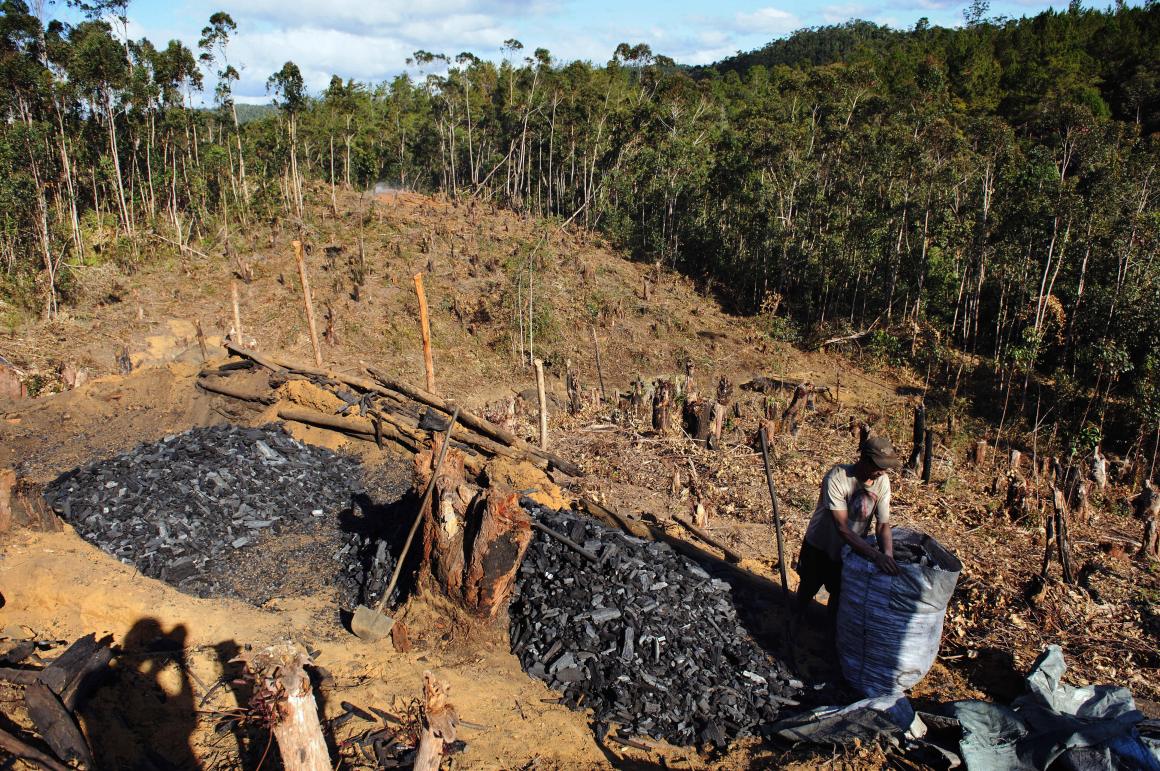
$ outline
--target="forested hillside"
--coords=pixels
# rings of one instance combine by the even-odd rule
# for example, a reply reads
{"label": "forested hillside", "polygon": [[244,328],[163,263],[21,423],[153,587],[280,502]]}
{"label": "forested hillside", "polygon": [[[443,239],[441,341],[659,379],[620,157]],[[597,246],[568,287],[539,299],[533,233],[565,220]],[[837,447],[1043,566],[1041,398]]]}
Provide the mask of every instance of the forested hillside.
{"label": "forested hillside", "polygon": [[351,82],[337,73],[323,94],[308,95],[299,68],[289,61],[268,79],[277,112],[241,121],[231,95],[239,65],[229,57],[233,20],[219,12],[202,31],[200,49],[125,38],[123,25],[99,6],[81,23],[41,22],[21,0],[3,0],[1,8],[0,240],[5,308],[34,308],[50,318],[70,299],[76,270],[113,259],[129,269],[161,252],[227,250],[230,230],[276,217],[302,220],[308,180],[365,189],[377,183],[480,199],[606,233],[638,258],[687,272],[737,310],[760,315],[770,336],[805,344],[848,335],[884,362],[906,360],[955,384],[945,406],[952,410],[962,367],[994,373],[995,412],[1009,422],[1049,409],[1072,424],[1062,437],[1113,435],[1122,447],[1151,452],[1160,419],[1160,264],[1155,260],[1160,224],[1155,188],[1160,122],[1160,6],[1070,9],[1017,20],[986,20],[979,7],[961,30],[925,26],[899,33],[862,22],[804,32],[714,68],[687,70],[643,45],[620,45],[608,63],[556,62],[547,51],[507,41],[503,63],[416,51],[407,74],[379,84]]}

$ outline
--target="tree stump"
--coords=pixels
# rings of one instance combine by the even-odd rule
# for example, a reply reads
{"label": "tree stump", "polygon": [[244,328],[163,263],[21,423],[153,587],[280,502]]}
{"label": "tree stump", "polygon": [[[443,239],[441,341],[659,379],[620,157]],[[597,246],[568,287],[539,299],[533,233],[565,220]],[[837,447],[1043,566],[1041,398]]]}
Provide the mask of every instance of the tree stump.
{"label": "tree stump", "polygon": [[1160,495],[1150,480],[1146,479],[1140,492],[1130,500],[1134,515],[1143,522],[1143,534],[1138,556],[1160,560]]}
{"label": "tree stump", "polygon": [[723,432],[725,419],[733,391],[732,383],[723,375],[718,382],[716,397],[711,409],[711,428],[707,443],[708,449],[717,450],[721,448],[721,437]]}
{"label": "tree stump", "polygon": [[654,430],[663,435],[668,433],[671,425],[672,383],[666,379],[659,379],[655,382],[652,406],[652,425]]}
{"label": "tree stump", "polygon": [[975,466],[981,467],[985,462],[988,444],[986,440],[980,439],[975,442],[972,452],[972,461]]}
{"label": "tree stump", "polygon": [[446,745],[454,742],[457,734],[458,716],[456,709],[448,700],[448,684],[437,680],[432,672],[426,670],[423,674],[424,690],[424,705],[422,711],[422,731],[418,750],[413,767],[414,771],[438,771]]}
{"label": "tree stump", "polygon": [[1062,578],[1065,583],[1071,584],[1075,583],[1070,560],[1070,547],[1067,526],[1067,506],[1064,494],[1059,488],[1052,485],[1052,512],[1045,520],[1045,549],[1041,569],[1041,577],[1047,578],[1054,545],[1062,570]]}
{"label": "tree stump", "polygon": [[[476,490],[466,482],[463,453],[450,447],[437,478],[430,502],[422,514],[424,519],[423,538],[424,546],[420,580],[432,582],[451,597],[461,597],[465,570],[464,547],[464,530],[468,510]],[[415,458],[417,490],[425,487],[431,475],[443,438],[437,434],[433,439],[431,451],[420,452]]]}
{"label": "tree stump", "polygon": [[1028,515],[1027,503],[1028,487],[1023,477],[1015,471],[1010,471],[1007,476],[1006,496],[1004,506],[1009,518],[1016,522],[1023,521]]}
{"label": "tree stump", "polygon": [[467,608],[479,615],[494,619],[510,595],[516,575],[532,536],[530,517],[519,504],[519,496],[506,486],[494,485],[484,493],[482,505],[475,508],[482,510],[479,527],[471,546],[471,557],[465,578],[463,599]]}
{"label": "tree stump", "polygon": [[567,407],[569,414],[573,415],[580,414],[582,407],[582,403],[581,390],[578,379],[577,374],[573,369],[570,360],[566,360],[565,364],[566,370],[565,382],[567,394]]}
{"label": "tree stump", "polygon": [[684,421],[686,430],[696,443],[707,445],[712,426],[711,406],[706,400],[696,399],[686,402],[684,409]]}
{"label": "tree stump", "polygon": [[309,656],[295,644],[287,642],[238,657],[246,666],[247,673],[254,682],[254,693],[250,704],[270,726],[278,745],[284,767],[290,771],[331,771],[332,765],[318,716],[318,709],[305,666],[310,663]]}
{"label": "tree stump", "polygon": [[800,427],[800,421],[807,402],[807,397],[812,391],[811,385],[807,382],[799,385],[795,388],[791,401],[782,414],[781,419],[783,430],[795,435]]}

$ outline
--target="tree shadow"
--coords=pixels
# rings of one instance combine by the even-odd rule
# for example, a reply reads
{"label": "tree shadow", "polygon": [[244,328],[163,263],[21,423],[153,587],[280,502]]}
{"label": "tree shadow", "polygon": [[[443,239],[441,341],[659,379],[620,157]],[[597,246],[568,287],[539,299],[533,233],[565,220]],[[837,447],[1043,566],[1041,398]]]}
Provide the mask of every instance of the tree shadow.
{"label": "tree shadow", "polygon": [[113,769],[197,769],[201,766],[193,751],[191,740],[197,726],[197,717],[185,650],[187,630],[181,623],[166,632],[156,618],[142,618],[129,631],[105,684],[80,705],[78,711],[84,721],[99,767]]}

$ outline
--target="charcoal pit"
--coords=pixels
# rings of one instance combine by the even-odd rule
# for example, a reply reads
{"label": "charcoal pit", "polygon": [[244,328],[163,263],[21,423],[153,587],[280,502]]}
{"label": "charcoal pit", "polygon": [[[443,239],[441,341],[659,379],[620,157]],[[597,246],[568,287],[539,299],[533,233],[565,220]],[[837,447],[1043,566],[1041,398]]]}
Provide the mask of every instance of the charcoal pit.
{"label": "charcoal pit", "polygon": [[[47,486],[45,496],[51,506],[86,540],[145,574],[199,597],[235,597],[261,606],[273,598],[334,591],[336,603],[347,608],[379,598],[395,563],[379,519],[383,506],[369,503],[362,465],[355,458],[298,442],[274,424],[253,429],[225,424],[190,430],[68,472]],[[375,499],[388,502],[400,498],[409,487],[400,464],[399,474],[375,473],[377,480],[394,477],[386,485],[376,480]]]}
{"label": "charcoal pit", "polygon": [[668,545],[635,538],[576,513],[551,511],[531,505],[534,516],[550,528],[572,539],[600,558],[594,564],[554,538],[537,531],[521,567],[510,612],[512,648],[526,671],[562,693],[562,702],[575,709],[592,708],[598,724],[616,723],[623,736],[648,736],[680,745],[702,744],[722,748],[735,737],[753,733],[777,719],[780,707],[797,694],[785,665],[770,658],[740,624],[728,584],[713,578],[694,562],[674,552]]}

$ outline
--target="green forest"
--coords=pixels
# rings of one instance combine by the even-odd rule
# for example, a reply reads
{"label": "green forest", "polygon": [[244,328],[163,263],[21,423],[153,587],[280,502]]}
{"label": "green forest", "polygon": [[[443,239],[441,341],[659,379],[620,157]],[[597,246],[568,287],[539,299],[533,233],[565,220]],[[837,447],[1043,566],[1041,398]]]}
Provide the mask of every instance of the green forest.
{"label": "green forest", "polygon": [[1160,216],[1155,185],[1160,146],[1160,4],[1044,12],[1030,19],[989,18],[981,0],[967,10],[963,27],[895,30],[862,21],[807,30],[709,67],[687,68],[642,44],[620,44],[605,64],[561,60],[508,39],[499,64],[474,55],[415,52],[405,74],[383,83],[358,83],[336,74],[323,92],[311,95],[293,61],[268,76],[273,110],[238,109],[232,96],[241,66],[229,54],[236,25],[225,11],[208,19],[197,47],[128,39],[125,2],[86,4],[80,21],[40,20],[22,0],[0,2],[1,123],[0,128],[0,295],[7,304],[51,318],[72,300],[76,269],[112,260],[129,270],[159,253],[226,250],[226,233],[277,219],[300,222],[331,205],[326,191],[390,186],[488,202],[570,227],[594,228],[640,260],[685,273],[736,312],[755,315],[771,337],[809,347],[840,338],[885,365],[907,362],[944,385],[952,412],[961,375],[973,378],[1005,421],[1066,418],[1069,441],[1092,444],[1106,435],[1121,450],[1152,452],[1160,430]]}

